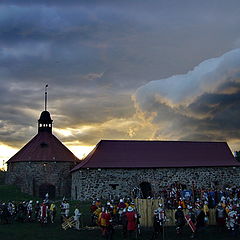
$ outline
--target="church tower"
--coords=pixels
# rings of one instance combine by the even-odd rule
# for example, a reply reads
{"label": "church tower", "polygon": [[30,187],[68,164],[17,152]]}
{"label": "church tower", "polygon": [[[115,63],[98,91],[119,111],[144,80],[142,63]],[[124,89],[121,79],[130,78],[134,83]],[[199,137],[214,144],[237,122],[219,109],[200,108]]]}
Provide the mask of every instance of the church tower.
{"label": "church tower", "polygon": [[38,134],[34,137],[13,156],[7,161],[8,167],[6,178],[6,183],[16,185],[20,187],[22,191],[35,196],[44,197],[47,192],[51,198],[56,198],[69,197],[71,189],[71,179],[70,170],[80,161],[66,146],[61,143],[61,141],[52,134],[53,121],[50,114],[47,110],[47,89],[48,85],[45,86],[45,109],[40,115],[38,122]]}
{"label": "church tower", "polygon": [[48,85],[46,85],[45,88],[45,100],[44,104],[45,106],[45,110],[42,112],[38,121],[38,133],[41,132],[45,132],[52,133],[52,126],[53,120],[51,118],[50,114],[47,110],[47,91]]}
{"label": "church tower", "polygon": [[40,116],[39,120],[38,121],[38,133],[41,132],[45,132],[52,133],[52,124],[53,120],[52,120],[49,112],[47,111],[43,111]]}

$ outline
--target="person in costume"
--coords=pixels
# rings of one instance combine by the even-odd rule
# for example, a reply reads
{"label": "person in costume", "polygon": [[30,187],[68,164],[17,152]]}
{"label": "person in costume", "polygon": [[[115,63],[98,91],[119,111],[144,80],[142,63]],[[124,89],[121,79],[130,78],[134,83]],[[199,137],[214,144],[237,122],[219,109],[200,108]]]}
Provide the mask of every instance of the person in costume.
{"label": "person in costume", "polygon": [[130,239],[135,231],[136,231],[137,227],[137,215],[133,208],[130,205],[127,210],[126,216],[127,218],[127,226],[128,236]]}
{"label": "person in costume", "polygon": [[118,217],[117,221],[120,223],[122,220],[121,221],[122,214],[124,209],[127,208],[126,202],[125,204],[123,199],[121,199],[120,198],[119,203],[117,206],[117,211],[118,215],[117,219]]}
{"label": "person in costume", "polygon": [[34,207],[34,209],[35,221],[38,221],[39,223],[40,219],[40,211],[41,207],[39,201],[36,201],[36,203]]}
{"label": "person in costume", "polygon": [[166,216],[165,211],[163,207],[163,204],[160,203],[158,209],[154,210],[154,213],[153,228],[154,231],[152,239],[156,239],[161,235],[159,234],[164,234],[164,225],[166,221]]}
{"label": "person in costume", "polygon": [[75,228],[78,230],[80,230],[80,218],[81,214],[78,207],[76,206],[75,210],[74,211],[74,216],[75,224]]}
{"label": "person in costume", "polygon": [[96,225],[96,220],[98,216],[96,216],[95,211],[99,208],[96,206],[96,202],[94,201],[92,201],[92,203],[90,207],[91,217],[91,223],[93,226]]}
{"label": "person in costume", "polygon": [[[188,206],[188,212],[189,218],[190,218],[193,225],[195,226],[196,224],[196,214],[192,206]],[[194,238],[196,233],[196,229],[194,228],[191,229],[192,233],[190,237],[190,238]]]}
{"label": "person in costume", "polygon": [[224,229],[226,224],[226,219],[227,215],[226,211],[223,207],[221,203],[218,203],[218,206],[217,206],[215,214],[216,218],[216,222],[219,229],[220,232],[221,230],[221,233]]}
{"label": "person in costume", "polygon": [[103,207],[102,206],[102,211],[99,215],[98,219],[98,223],[101,229],[101,231],[102,237],[106,237],[107,238],[109,234],[109,230],[111,222],[111,216],[107,209]]}
{"label": "person in costume", "polygon": [[178,206],[178,208],[176,212],[175,213],[175,218],[176,228],[177,234],[181,234],[182,232],[183,226],[185,225],[185,221],[184,214],[182,210],[182,207],[180,206]]}
{"label": "person in costume", "polygon": [[122,213],[121,220],[122,228],[123,238],[126,239],[127,237],[127,227],[128,221],[126,213],[127,213],[127,209],[125,208],[124,208]]}
{"label": "person in costume", "polygon": [[237,236],[239,226],[238,225],[238,214],[236,210],[236,206],[231,207],[230,205],[229,208],[229,212],[227,216],[227,228],[231,231],[231,235],[233,236]]}
{"label": "person in costume", "polygon": [[33,213],[32,215],[33,211],[33,202],[31,199],[27,204],[27,221],[31,222],[32,221],[32,217]]}
{"label": "person in costume", "polygon": [[50,205],[49,212],[51,223],[54,223],[56,215],[56,206],[54,202],[53,201]]}
{"label": "person in costume", "polygon": [[202,208],[200,207],[198,208],[197,208],[195,212],[196,218],[196,230],[195,235],[204,228],[206,222],[205,221],[205,214]]}
{"label": "person in costume", "polygon": [[40,221],[42,225],[45,224],[47,224],[48,211],[48,207],[45,201],[43,201],[43,202],[40,209]]}
{"label": "person in costume", "polygon": [[65,217],[68,218],[69,216],[70,206],[68,201],[65,201],[64,207],[65,209]]}

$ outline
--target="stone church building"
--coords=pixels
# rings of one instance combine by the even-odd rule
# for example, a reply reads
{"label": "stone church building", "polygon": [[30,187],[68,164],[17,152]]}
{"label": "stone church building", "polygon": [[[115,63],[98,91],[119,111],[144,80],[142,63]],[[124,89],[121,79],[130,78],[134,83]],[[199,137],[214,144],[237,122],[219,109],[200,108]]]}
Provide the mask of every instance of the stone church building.
{"label": "stone church building", "polygon": [[38,134],[32,139],[12,157],[7,161],[8,168],[5,180],[6,184],[13,184],[19,186],[22,191],[34,196],[44,197],[47,192],[51,198],[62,198],[63,196],[70,197],[71,183],[71,176],[70,171],[80,160],[52,134],[53,120],[52,120],[49,112],[45,110],[42,112],[38,121]]}
{"label": "stone church building", "polygon": [[72,199],[79,200],[84,200],[92,198],[100,198],[107,199],[111,196],[129,196],[133,189],[140,189],[141,197],[158,196],[159,190],[175,182],[179,182],[189,189],[193,187],[213,188],[221,188],[235,185],[240,186],[240,162],[236,161],[226,142],[198,142],[176,141],[143,141],[103,140],[98,143],[93,151],[80,163],[72,169],[72,187],[71,191]]}

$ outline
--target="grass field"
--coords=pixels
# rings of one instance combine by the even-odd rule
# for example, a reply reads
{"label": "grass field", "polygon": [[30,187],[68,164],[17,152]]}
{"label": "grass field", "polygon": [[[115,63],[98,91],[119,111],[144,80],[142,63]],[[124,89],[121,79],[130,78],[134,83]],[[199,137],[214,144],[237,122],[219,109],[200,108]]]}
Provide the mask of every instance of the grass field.
{"label": "grass field", "polygon": [[[48,224],[43,227],[38,223],[19,223],[15,222],[12,224],[0,225],[0,240],[82,240],[94,240],[103,239],[100,234],[100,229],[93,229],[89,230],[84,227],[90,225],[90,214],[89,209],[90,203],[86,202],[72,201],[70,203],[71,209],[70,213],[74,213],[73,212],[75,205],[79,205],[82,213],[82,222],[83,228],[79,231],[74,229],[62,230],[61,227],[60,220],[59,211],[56,219],[56,223],[52,224]],[[20,192],[16,187],[12,186],[0,185],[0,201],[6,201],[10,200],[19,201],[28,200],[32,199],[35,200],[37,199],[25,194]],[[196,239],[207,240],[222,240],[235,239],[227,232],[221,233],[217,230],[215,226],[209,226],[199,233],[196,237]],[[180,240],[189,239],[191,234],[190,230],[186,225],[182,236],[176,236],[176,232],[174,227],[169,227],[165,228],[165,233],[164,240]],[[142,233],[140,239],[150,240],[152,236],[152,229],[142,229]],[[119,227],[115,227],[115,231],[113,236],[113,240],[118,240],[123,239],[121,230]],[[59,206],[60,202],[56,204]]]}
{"label": "grass field", "polygon": [[[37,223],[16,223],[8,225],[0,225],[0,232],[1,240],[56,240],[98,240],[103,239],[100,235],[100,229],[92,230],[82,230],[78,231],[73,229],[66,230],[62,230],[59,223],[51,224],[44,227]],[[206,230],[202,231],[195,239],[208,240],[222,240],[233,239],[228,232],[222,233],[218,232],[215,227],[209,226]],[[179,240],[190,239],[190,231],[186,226],[182,236],[176,237],[175,227],[171,227],[166,229],[165,234],[165,240],[173,240],[177,239]],[[142,239],[151,240],[152,234],[151,229],[147,230],[142,230],[142,236],[139,238]],[[116,229],[113,236],[113,240],[118,240],[123,239],[121,232],[121,229]]]}
{"label": "grass field", "polygon": [[8,200],[17,201],[21,201],[33,199],[31,200],[37,200],[37,198],[30,196],[27,194],[21,192],[20,189],[15,186],[9,185],[0,185],[0,201],[10,201]]}

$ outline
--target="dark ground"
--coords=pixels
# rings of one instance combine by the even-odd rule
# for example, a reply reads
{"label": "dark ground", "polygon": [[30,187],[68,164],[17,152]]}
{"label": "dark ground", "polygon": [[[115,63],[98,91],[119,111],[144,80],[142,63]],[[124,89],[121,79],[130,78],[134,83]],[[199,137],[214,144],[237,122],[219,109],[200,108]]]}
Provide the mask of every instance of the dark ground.
{"label": "dark ground", "polygon": [[[100,229],[88,230],[84,229],[79,231],[72,229],[62,230],[59,223],[54,224],[50,224],[44,227],[37,223],[16,223],[8,225],[0,225],[0,239],[3,240],[51,240],[88,240],[98,240],[103,239],[100,235]],[[230,233],[226,232],[222,233],[218,232],[215,227],[209,226],[208,228],[199,233],[196,239],[207,240],[215,240],[239,239],[231,237]],[[165,229],[165,240],[177,240],[190,239],[191,234],[187,226],[181,237],[176,236],[175,227],[169,227]],[[150,240],[152,236],[152,231],[149,229],[143,229],[142,234],[139,239]],[[118,240],[123,239],[121,232],[121,229],[116,229],[112,240]],[[162,237],[158,239],[163,239]]]}

